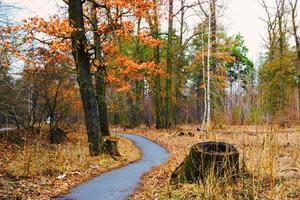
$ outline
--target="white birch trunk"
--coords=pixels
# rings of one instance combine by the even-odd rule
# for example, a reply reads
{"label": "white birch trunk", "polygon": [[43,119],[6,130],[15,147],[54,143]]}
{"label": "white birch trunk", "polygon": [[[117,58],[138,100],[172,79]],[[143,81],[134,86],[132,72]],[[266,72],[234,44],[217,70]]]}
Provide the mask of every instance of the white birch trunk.
{"label": "white birch trunk", "polygon": [[207,88],[206,86],[207,84],[205,72],[205,62],[204,58],[205,60],[204,43],[204,29],[202,28],[201,47],[202,45],[202,69],[203,83],[205,87],[204,88],[204,111],[202,120],[201,131],[202,133],[205,129],[207,113]]}
{"label": "white birch trunk", "polygon": [[[210,9],[208,9],[208,47],[207,64],[207,117],[206,124],[208,129],[210,127],[211,115],[211,100],[210,87],[211,81],[210,66],[211,42],[211,9]],[[210,6],[211,2],[209,0],[209,8],[210,8]]]}

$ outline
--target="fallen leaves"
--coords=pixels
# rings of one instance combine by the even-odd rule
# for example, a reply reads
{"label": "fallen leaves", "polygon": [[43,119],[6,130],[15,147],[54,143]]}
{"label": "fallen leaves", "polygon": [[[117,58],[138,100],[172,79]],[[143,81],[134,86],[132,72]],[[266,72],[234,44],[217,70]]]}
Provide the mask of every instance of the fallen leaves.
{"label": "fallen leaves", "polygon": [[[176,135],[176,130],[157,130],[151,129],[129,130],[125,131],[129,133],[141,135],[165,147],[169,152],[169,161],[147,173],[143,177],[140,186],[130,198],[134,200],[149,199],[204,199],[208,197],[215,199],[238,199],[250,198],[253,191],[258,194],[257,199],[283,199],[283,197],[290,199],[299,199],[300,195],[299,191],[300,181],[299,177],[300,171],[295,171],[287,170],[286,173],[281,172],[289,166],[300,169],[300,161],[296,154],[299,155],[300,145],[300,138],[298,133],[291,131],[287,142],[284,131],[280,130],[271,133],[266,127],[256,127],[252,126],[246,127],[228,127],[223,130],[218,130],[206,136],[196,131],[198,127],[192,126],[184,126],[181,131],[192,132],[196,133],[194,137]],[[203,184],[186,184],[173,186],[169,184],[169,178],[174,169],[179,165],[188,153],[191,146],[196,143],[210,140],[228,142],[237,146],[241,156],[240,160],[245,162],[247,169],[253,177],[249,179],[243,179],[244,182],[238,183],[236,187],[218,185],[213,188],[206,188],[206,197],[203,196]],[[266,145],[267,138],[274,133],[276,139],[270,142]],[[276,159],[275,155],[279,155],[283,153],[287,159]],[[285,146],[288,141],[290,146]],[[269,168],[272,163],[273,168]],[[249,136],[250,131],[253,135]]]}
{"label": "fallen leaves", "polygon": [[[35,148],[36,143],[26,147],[28,151],[24,154],[24,149],[14,150],[10,150],[6,149],[6,144],[0,143],[0,153],[6,157],[6,159],[0,158],[0,165],[2,168],[0,171],[0,199],[15,199],[19,198],[24,199],[49,199],[67,192],[71,188],[80,183],[114,168],[118,168],[136,160],[140,159],[140,152],[131,141],[123,138],[115,137],[118,142],[118,146],[121,156],[116,160],[106,155],[98,157],[89,157],[86,142],[86,134],[76,132],[69,135],[69,142],[55,148],[47,148],[45,144],[43,148]],[[24,166],[27,166],[28,173],[25,175]],[[30,160],[23,159],[26,154]]]}

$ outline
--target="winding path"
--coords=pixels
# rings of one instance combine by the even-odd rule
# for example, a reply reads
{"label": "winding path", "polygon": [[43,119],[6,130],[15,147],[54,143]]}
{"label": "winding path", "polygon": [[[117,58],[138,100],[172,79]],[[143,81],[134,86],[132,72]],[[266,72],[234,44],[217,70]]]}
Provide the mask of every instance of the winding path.
{"label": "winding path", "polygon": [[64,200],[69,200],[73,199],[80,200],[123,200],[134,192],[134,189],[138,186],[141,177],[145,172],[149,171],[152,167],[157,166],[167,161],[168,157],[168,153],[165,149],[151,141],[141,136],[122,134],[118,134],[121,136],[132,140],[136,145],[143,153],[142,159],[137,162],[128,165],[122,168],[116,169],[109,172],[103,174],[95,178],[72,189],[70,193],[57,199]]}

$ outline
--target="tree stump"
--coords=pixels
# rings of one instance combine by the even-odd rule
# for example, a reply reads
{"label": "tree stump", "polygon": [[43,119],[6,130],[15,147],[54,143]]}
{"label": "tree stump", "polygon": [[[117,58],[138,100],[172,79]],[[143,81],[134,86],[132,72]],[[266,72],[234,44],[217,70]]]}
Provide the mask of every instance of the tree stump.
{"label": "tree stump", "polygon": [[103,149],[104,153],[105,153],[111,156],[120,156],[120,154],[117,147],[117,140],[112,140],[114,139],[107,138],[104,142],[103,147]]}
{"label": "tree stump", "polygon": [[171,176],[171,181],[175,183],[198,183],[205,180],[209,176],[219,177],[236,178],[239,173],[239,154],[235,146],[226,143],[220,142],[202,142],[204,143],[199,143],[192,146],[189,154],[179,166],[175,170]]}

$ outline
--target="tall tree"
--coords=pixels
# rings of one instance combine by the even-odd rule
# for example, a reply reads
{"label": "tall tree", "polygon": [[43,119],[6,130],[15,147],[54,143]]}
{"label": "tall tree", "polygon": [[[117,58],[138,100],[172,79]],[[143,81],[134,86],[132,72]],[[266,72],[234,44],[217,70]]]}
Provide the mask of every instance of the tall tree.
{"label": "tall tree", "polygon": [[213,26],[212,18],[214,10],[213,11],[214,6],[212,5],[212,1],[215,2],[214,0],[210,0],[209,2],[208,23],[208,39],[207,46],[208,44],[207,61],[207,79],[206,98],[207,104],[206,121],[206,125],[208,129],[210,127],[211,119],[211,56],[212,44],[210,43],[214,42],[213,39],[216,36],[212,36],[212,24]]}
{"label": "tall tree", "polygon": [[167,58],[165,59],[167,59],[166,80],[166,86],[165,109],[165,127],[167,128],[171,127],[172,121],[172,85],[173,65],[172,61],[173,55],[172,51],[173,31],[173,0],[169,0],[169,4],[168,21],[168,29],[167,48],[167,55],[166,53]]}
{"label": "tall tree", "polygon": [[288,17],[286,1],[284,0],[276,0],[273,10],[268,6],[264,0],[262,2],[262,3],[267,15],[268,38],[266,41],[267,50],[267,55],[265,59],[263,64],[260,69],[260,85],[263,91],[264,91],[263,96],[265,108],[270,119],[278,118],[278,116],[282,116],[286,111],[288,99],[289,94],[294,84],[294,78],[292,73],[291,56],[288,46],[288,40],[287,36],[288,30],[287,17]]}
{"label": "tall tree", "polygon": [[298,5],[298,0],[289,0],[289,4],[291,11],[292,32],[293,38],[294,36],[295,46],[295,55],[296,53],[295,66],[296,74],[298,78],[297,82],[298,98],[298,111],[300,115],[300,37],[298,32],[299,30],[299,25],[297,19],[297,15],[298,15],[297,11]]}
{"label": "tall tree", "polygon": [[97,7],[96,3],[92,3],[92,7],[91,11],[93,32],[93,42],[94,46],[95,56],[94,62],[97,68],[96,75],[95,74],[96,90],[96,95],[99,112],[99,123],[102,135],[106,137],[110,135],[109,128],[108,115],[106,101],[105,93],[106,91],[106,83],[105,78],[106,68],[104,60],[102,54],[101,55],[102,50],[101,39],[98,31],[99,27],[99,23],[97,15]]}
{"label": "tall tree", "polygon": [[[156,122],[155,123],[155,127],[158,129],[164,128],[164,120],[163,109],[162,102],[163,104],[162,91],[162,86],[161,73],[158,73],[154,75],[154,93],[155,113],[155,118]],[[159,21],[160,17],[159,14],[160,3],[159,5],[159,0],[154,0],[152,1],[153,5],[153,15],[149,15],[147,19],[150,28],[151,34],[154,39],[159,40],[160,38]],[[154,61],[156,68],[157,71],[159,71],[160,64],[161,60],[160,49],[160,45],[155,45],[157,46],[153,46],[152,54],[153,56],[152,60]]]}
{"label": "tall tree", "polygon": [[[103,140],[99,124],[99,115],[97,101],[93,86],[90,62],[89,55],[86,48],[87,40],[85,33],[85,30],[83,14],[83,4],[81,0],[69,0],[68,5],[69,18],[71,23],[75,29],[71,35],[72,45],[72,53],[74,58],[77,71],[77,78],[80,90],[85,116],[85,121],[88,137],[88,141],[90,145],[90,153],[92,156],[96,156],[100,154],[103,143]],[[104,113],[100,113],[101,115]]]}

